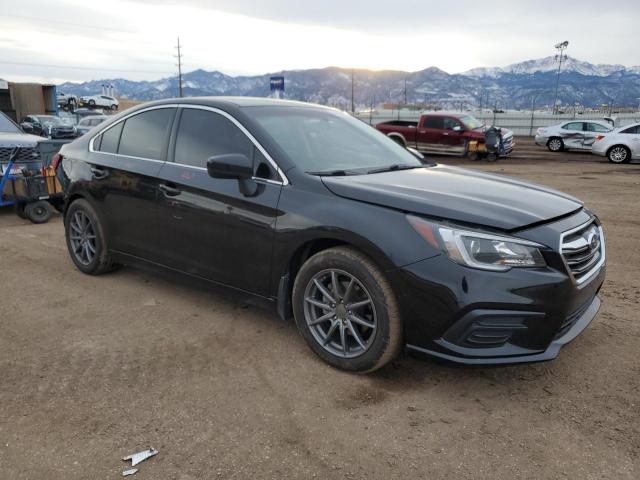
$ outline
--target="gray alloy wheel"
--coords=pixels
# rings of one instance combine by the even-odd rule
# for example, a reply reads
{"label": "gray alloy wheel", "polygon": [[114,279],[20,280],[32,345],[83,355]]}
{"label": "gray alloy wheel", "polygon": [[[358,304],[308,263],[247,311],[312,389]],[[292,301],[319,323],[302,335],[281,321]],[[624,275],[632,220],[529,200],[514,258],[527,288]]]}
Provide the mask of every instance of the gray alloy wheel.
{"label": "gray alloy wheel", "polygon": [[76,210],[69,221],[69,238],[73,255],[78,262],[86,266],[90,265],[93,261],[95,257],[97,249],[95,228],[89,216],[83,210]]}
{"label": "gray alloy wheel", "polygon": [[561,151],[564,147],[562,139],[555,137],[550,139],[547,145],[549,150],[553,152],[557,152]]}
{"label": "gray alloy wheel", "polygon": [[611,148],[608,153],[608,158],[610,162],[615,163],[625,163],[629,161],[630,157],[629,152],[627,148],[621,145],[618,145]]}
{"label": "gray alloy wheel", "polygon": [[354,276],[342,270],[334,269],[329,269],[318,272],[309,282],[304,295],[304,312],[306,323],[314,338],[323,349],[336,356],[343,358],[354,358],[366,352],[371,345],[375,337],[377,328],[377,316],[372,297],[360,281]]}

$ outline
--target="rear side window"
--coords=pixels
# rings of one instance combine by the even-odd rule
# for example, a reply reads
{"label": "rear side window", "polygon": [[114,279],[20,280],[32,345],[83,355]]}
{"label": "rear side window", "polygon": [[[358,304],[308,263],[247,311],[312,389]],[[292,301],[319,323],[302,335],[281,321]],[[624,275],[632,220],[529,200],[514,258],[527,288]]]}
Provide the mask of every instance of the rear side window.
{"label": "rear side window", "polygon": [[583,122],[571,122],[573,123],[569,123],[562,127],[563,129],[567,130],[578,131],[582,131],[583,129]]}
{"label": "rear side window", "polygon": [[238,127],[225,117],[211,111],[185,108],[182,112],[175,145],[175,163],[206,168],[207,161],[210,157],[221,154],[240,153],[252,158],[253,152],[253,143]]}
{"label": "rear side window", "polygon": [[440,129],[444,129],[444,120],[442,117],[432,116],[426,116],[424,122],[424,128]]}
{"label": "rear side window", "polygon": [[164,160],[165,154],[165,150],[170,129],[175,110],[174,108],[162,108],[148,111],[135,115],[124,121],[124,125],[118,149],[118,154],[155,160]]}
{"label": "rear side window", "polygon": [[98,151],[106,153],[117,153],[120,138],[123,127],[123,122],[120,122],[107,130],[99,137],[94,141],[94,146]]}

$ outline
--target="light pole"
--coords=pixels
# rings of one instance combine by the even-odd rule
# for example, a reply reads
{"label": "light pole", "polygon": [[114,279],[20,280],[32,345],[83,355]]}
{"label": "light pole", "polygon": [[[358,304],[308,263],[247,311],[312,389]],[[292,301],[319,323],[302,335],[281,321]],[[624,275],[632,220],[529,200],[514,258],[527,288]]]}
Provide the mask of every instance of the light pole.
{"label": "light pole", "polygon": [[555,45],[557,52],[556,57],[555,57],[558,62],[558,68],[557,72],[555,89],[553,113],[557,113],[557,106],[558,94],[559,82],[560,74],[563,62],[568,58],[564,52],[569,44],[568,40]]}

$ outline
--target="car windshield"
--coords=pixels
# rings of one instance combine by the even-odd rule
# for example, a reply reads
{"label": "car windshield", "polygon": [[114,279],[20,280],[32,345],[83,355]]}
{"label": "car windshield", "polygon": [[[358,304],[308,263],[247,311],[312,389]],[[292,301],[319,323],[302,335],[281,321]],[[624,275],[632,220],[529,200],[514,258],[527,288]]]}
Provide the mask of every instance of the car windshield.
{"label": "car windshield", "polygon": [[306,172],[320,174],[324,173],[347,174],[373,173],[378,170],[421,167],[425,165],[408,151],[370,126],[344,112],[328,109],[285,107],[246,107],[248,112],[293,162]]}
{"label": "car windshield", "polygon": [[50,124],[56,126],[66,126],[74,124],[70,119],[66,118],[62,118],[54,116],[38,116],[40,122],[44,125]]}
{"label": "car windshield", "polygon": [[8,117],[1,113],[0,114],[0,132],[9,133],[20,133],[21,131]]}
{"label": "car windshield", "polygon": [[459,119],[463,122],[466,127],[472,130],[480,128],[484,126],[484,124],[480,121],[474,117],[470,115],[466,115]]}

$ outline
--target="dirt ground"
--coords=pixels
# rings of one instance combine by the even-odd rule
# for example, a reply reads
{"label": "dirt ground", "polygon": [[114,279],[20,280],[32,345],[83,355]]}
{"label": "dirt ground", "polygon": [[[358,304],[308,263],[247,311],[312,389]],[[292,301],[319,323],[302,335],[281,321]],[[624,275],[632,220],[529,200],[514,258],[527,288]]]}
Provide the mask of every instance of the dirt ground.
{"label": "dirt ground", "polygon": [[640,479],[640,211],[640,165],[613,165],[591,155],[568,153],[552,155],[521,139],[515,157],[490,164],[443,158],[444,163],[468,165],[549,185],[576,195],[601,216],[607,237],[608,277],[602,292],[603,307],[591,326],[550,363],[497,368],[465,368],[405,357],[373,375],[360,376],[339,372],[320,362],[304,344],[294,325],[280,321],[275,315],[223,294],[127,268],[101,277],[84,276],[73,267],[65,248],[61,218],[44,225],[32,225],[3,209],[0,219],[0,479],[116,479],[126,467],[121,457],[152,445],[161,453],[140,465],[136,479],[293,478],[366,479],[414,478],[433,479]]}

